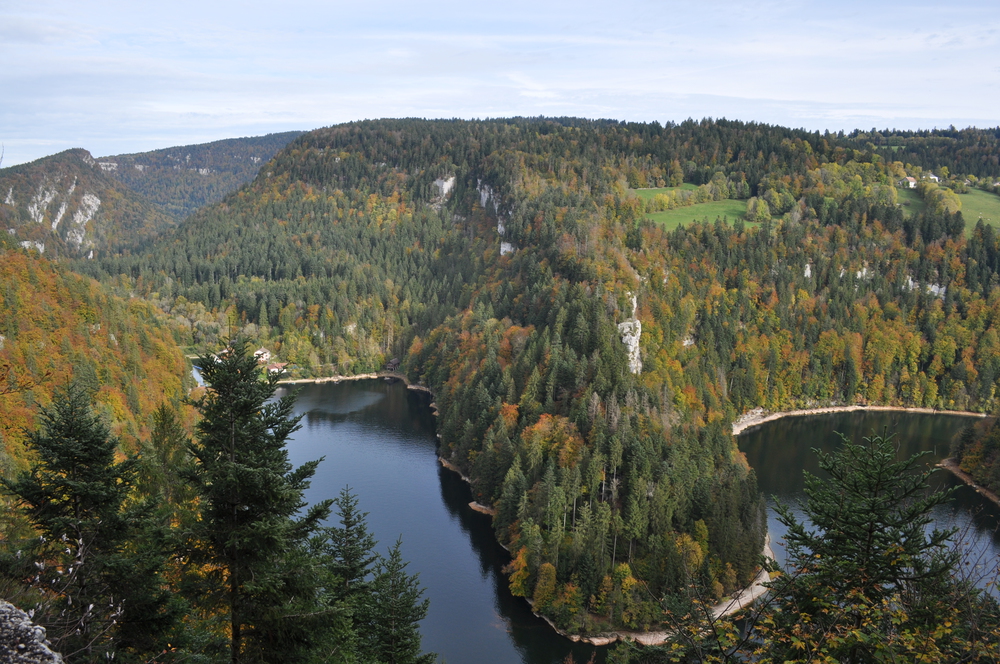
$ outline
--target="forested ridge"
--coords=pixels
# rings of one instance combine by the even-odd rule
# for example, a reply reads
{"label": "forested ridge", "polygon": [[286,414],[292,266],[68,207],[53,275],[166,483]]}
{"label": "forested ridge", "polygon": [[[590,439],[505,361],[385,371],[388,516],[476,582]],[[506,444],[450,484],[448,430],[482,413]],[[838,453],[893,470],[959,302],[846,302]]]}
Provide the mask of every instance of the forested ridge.
{"label": "forested ridge", "polygon": [[[966,236],[958,191],[971,184],[993,191],[995,131],[968,130],[958,137],[888,133],[890,148],[861,135],[842,136],[721,120],[664,125],[564,119],[465,121],[386,120],[351,123],[304,134],[275,156],[249,186],[198,212],[143,253],[74,265],[122,292],[137,294],[161,306],[193,347],[209,348],[236,326],[274,351],[296,377],[375,370],[393,356],[434,390],[440,410],[441,453],[471,477],[477,500],[494,507],[497,536],[512,552],[511,589],[570,631],[597,631],[611,624],[648,629],[661,621],[663,601],[683,607],[689,582],[718,598],[754,573],[766,526],[753,474],[735,448],[729,424],[754,406],[775,409],[830,403],[877,403],[988,411],[995,407],[1000,352],[997,322],[998,240],[989,224]],[[749,199],[747,219],[720,219],[668,231],[644,219],[650,207],[632,189],[696,184],[712,197]],[[908,176],[919,178],[925,210],[907,217],[898,205],[897,189]],[[623,332],[637,330],[641,323],[637,355],[623,344]]]}
{"label": "forested ridge", "polygon": [[144,198],[107,174],[85,149],[72,149],[28,163],[0,170],[0,222],[8,236],[8,240],[52,258],[92,255],[121,249],[154,237],[175,224],[170,218]]}
{"label": "forested ridge", "polygon": [[253,179],[261,165],[301,132],[286,132],[258,137],[231,139],[205,144],[182,146],[141,153],[95,158],[85,149],[72,149],[28,163],[0,170],[0,224],[17,243],[51,257],[72,257],[119,253],[133,250],[175,227],[180,221],[198,208],[216,202]]}
{"label": "forested ridge", "polygon": [[100,157],[98,161],[106,165],[109,174],[146,198],[162,212],[179,222],[200,207],[218,202],[225,196],[253,179],[261,166],[290,141],[303,132],[293,131],[255,137],[233,138],[202,144],[179,146],[144,152]]}
{"label": "forested ridge", "polygon": [[152,413],[164,402],[177,408],[194,382],[187,372],[188,365],[170,328],[160,322],[158,312],[145,301],[119,299],[96,282],[68,271],[64,266],[15,249],[4,248],[0,250],[0,436],[3,444],[0,460],[3,475],[25,468],[30,459],[24,448],[26,430],[34,429],[39,407],[51,406],[54,392],[74,381],[110,425],[126,451],[136,452],[150,434]]}

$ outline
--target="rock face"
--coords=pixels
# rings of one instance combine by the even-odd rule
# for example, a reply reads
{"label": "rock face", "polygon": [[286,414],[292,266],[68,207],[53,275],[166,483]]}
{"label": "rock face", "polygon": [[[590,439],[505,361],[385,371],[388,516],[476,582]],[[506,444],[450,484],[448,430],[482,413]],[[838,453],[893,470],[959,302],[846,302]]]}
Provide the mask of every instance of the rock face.
{"label": "rock face", "polygon": [[0,662],[7,664],[62,664],[63,660],[61,656],[51,650],[43,628],[32,623],[27,614],[4,600],[0,600]]}
{"label": "rock face", "polygon": [[626,347],[628,351],[628,364],[630,372],[634,374],[639,374],[642,370],[642,363],[640,353],[639,343],[641,336],[641,323],[637,317],[637,299],[635,295],[631,296],[632,304],[632,317],[618,324],[618,329],[621,336],[622,342]]}
{"label": "rock face", "polygon": [[[500,208],[500,197],[498,193],[493,190],[491,186],[487,184],[483,184],[482,180],[477,180],[477,190],[480,195],[480,203],[484,210],[492,209],[497,218],[497,230],[498,234],[502,239],[505,235],[506,231],[503,215]],[[513,253],[516,249],[515,245],[508,241],[501,241],[500,254],[505,255]]]}
{"label": "rock face", "polygon": [[621,335],[623,344],[627,347],[628,353],[628,364],[630,372],[634,374],[642,373],[642,362],[640,356],[639,342],[641,335],[641,323],[636,319],[631,319],[619,324],[618,328]]}

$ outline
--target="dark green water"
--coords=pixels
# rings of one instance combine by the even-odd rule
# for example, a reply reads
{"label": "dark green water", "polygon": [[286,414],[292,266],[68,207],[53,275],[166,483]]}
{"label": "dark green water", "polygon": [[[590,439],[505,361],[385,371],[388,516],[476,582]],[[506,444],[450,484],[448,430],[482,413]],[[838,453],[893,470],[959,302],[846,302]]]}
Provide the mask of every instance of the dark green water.
{"label": "dark green water", "polygon": [[[581,664],[597,651],[597,661],[603,663],[607,650],[570,643],[529,612],[526,602],[510,595],[502,569],[510,557],[495,541],[488,517],[469,509],[470,490],[458,476],[441,468],[436,457],[435,423],[424,395],[376,380],[301,387],[295,410],[303,416],[302,427],[288,447],[293,464],[324,457],[307,496],[311,501],[335,496],[348,484],[359,497],[361,508],[369,512],[369,525],[384,550],[401,535],[410,572],[417,572],[431,602],[429,614],[421,625],[424,648],[451,664],[558,664],[570,654]],[[898,433],[903,453],[931,449],[933,462],[946,455],[951,436],[969,421],[965,417],[857,413],[783,419],[739,436],[740,446],[757,472],[763,493],[794,505],[802,498],[802,469],[819,473],[811,446],[831,451],[838,443],[837,430],[856,438],[887,427]],[[963,486],[950,506],[935,513],[938,525],[962,527],[971,547],[970,561],[995,564],[1000,545],[996,532],[1000,511]],[[770,512],[769,521],[775,553],[782,558],[780,540],[783,529]],[[935,480],[949,486],[958,482],[942,471]]]}
{"label": "dark green water", "polygon": [[[306,497],[312,501],[335,496],[348,484],[358,496],[361,509],[369,512],[368,522],[383,551],[401,535],[403,557],[410,561],[409,572],[418,572],[430,604],[429,615],[421,624],[424,651],[436,652],[448,664],[561,664],[570,652],[580,664],[588,660],[595,648],[569,642],[531,614],[525,601],[510,595],[502,569],[510,558],[494,539],[489,517],[468,508],[472,496],[466,484],[455,474],[440,467],[436,454],[435,424],[424,395],[407,390],[402,384],[388,385],[380,380],[303,386],[296,403],[296,413],[303,414],[302,427],[288,447],[293,465],[325,456]],[[605,659],[602,651],[596,661]]]}
{"label": "dark green water", "polygon": [[[874,433],[895,433],[900,458],[922,451],[930,451],[921,461],[932,466],[947,456],[952,436],[976,418],[944,414],[937,415],[889,412],[856,412],[821,415],[788,417],[744,433],[738,439],[739,446],[757,473],[760,488],[768,500],[768,519],[773,551],[779,562],[784,562],[784,549],[780,541],[787,529],[775,518],[773,507],[775,499],[795,508],[803,501],[803,469],[823,478],[812,447],[830,453],[841,444],[840,432],[857,442]],[[1000,509],[945,470],[938,470],[932,477],[932,485],[939,488],[958,487],[951,503],[935,508],[933,528],[959,528],[957,538],[965,553],[966,571],[982,585],[995,575],[1000,554]],[[801,510],[794,509],[801,520]]]}

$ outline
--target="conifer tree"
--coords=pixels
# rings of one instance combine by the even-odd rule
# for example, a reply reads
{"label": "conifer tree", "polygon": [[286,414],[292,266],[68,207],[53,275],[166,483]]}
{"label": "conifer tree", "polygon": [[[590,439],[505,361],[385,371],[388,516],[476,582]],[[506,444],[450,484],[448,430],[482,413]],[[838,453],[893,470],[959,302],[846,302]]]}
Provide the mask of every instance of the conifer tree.
{"label": "conifer tree", "polygon": [[434,654],[420,654],[421,640],[418,623],[426,616],[430,600],[421,599],[423,592],[416,575],[408,575],[405,570],[407,563],[403,561],[400,549],[402,540],[397,540],[386,558],[380,556],[375,565],[370,595],[358,609],[359,625],[358,632],[362,640],[361,655],[372,660],[386,664],[432,664],[436,658]]}
{"label": "conifer tree", "polygon": [[209,565],[206,581],[212,604],[229,615],[230,658],[233,663],[261,661],[304,661],[341,618],[323,595],[324,574],[311,539],[318,531],[320,522],[329,515],[331,501],[322,501],[307,508],[303,495],[319,461],[310,462],[293,470],[284,444],[298,427],[298,418],[292,417],[294,396],[288,395],[272,401],[277,388],[277,376],[265,374],[243,340],[235,340],[219,355],[200,358],[200,367],[209,390],[196,404],[202,415],[191,450],[197,465],[188,475],[202,502],[192,550],[192,561]]}
{"label": "conifer tree", "polygon": [[[933,635],[947,622],[960,622],[949,599],[965,593],[978,594],[950,578],[958,563],[958,553],[947,545],[955,531],[929,530],[932,509],[948,500],[950,491],[928,491],[928,479],[934,469],[919,469],[922,452],[901,460],[891,434],[867,437],[858,445],[843,436],[844,445],[832,455],[817,451],[821,469],[830,475],[828,480],[806,474],[806,502],[803,509],[810,526],[800,521],[787,506],[778,505],[779,518],[788,528],[786,539],[791,573],[771,584],[776,610],[770,613],[771,648],[769,657],[776,661],[804,650],[842,662],[867,662],[892,654],[908,660],[913,643],[904,638],[904,631]],[[941,631],[938,645],[964,642],[958,629]]]}
{"label": "conifer tree", "polygon": [[151,502],[134,500],[132,494],[137,472],[137,461],[133,456],[117,462],[118,441],[106,425],[93,411],[83,389],[73,385],[56,394],[52,407],[41,409],[39,430],[28,433],[28,446],[37,454],[38,462],[14,480],[1,480],[4,491],[16,499],[18,508],[39,535],[29,542],[9,543],[0,560],[0,575],[21,580],[37,592],[36,620],[48,629],[48,637],[69,661],[90,661],[107,657],[124,661],[162,650],[179,616],[179,603],[164,587],[161,574],[166,558],[163,530],[153,517]]}
{"label": "conifer tree", "polygon": [[331,572],[336,575],[340,595],[347,600],[368,588],[367,578],[371,571],[371,566],[379,558],[374,551],[376,543],[367,528],[366,519],[368,513],[358,510],[358,499],[347,486],[334,501],[340,525],[329,529],[328,533],[330,542]]}

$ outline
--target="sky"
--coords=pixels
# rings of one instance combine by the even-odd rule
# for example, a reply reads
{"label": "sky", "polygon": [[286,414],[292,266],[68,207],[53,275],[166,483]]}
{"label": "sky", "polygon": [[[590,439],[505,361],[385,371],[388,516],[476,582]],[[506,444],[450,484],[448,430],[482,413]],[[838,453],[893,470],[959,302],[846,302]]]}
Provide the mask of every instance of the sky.
{"label": "sky", "polygon": [[834,131],[877,128],[994,127],[1000,125],[1000,12],[996,0],[974,0],[959,7],[938,2],[710,0],[691,2],[621,0],[609,2],[535,0],[400,2],[388,0],[171,1],[0,0],[0,136],[4,168],[78,146],[102,156],[383,117],[474,118],[517,116],[573,116],[662,123],[713,117]]}

